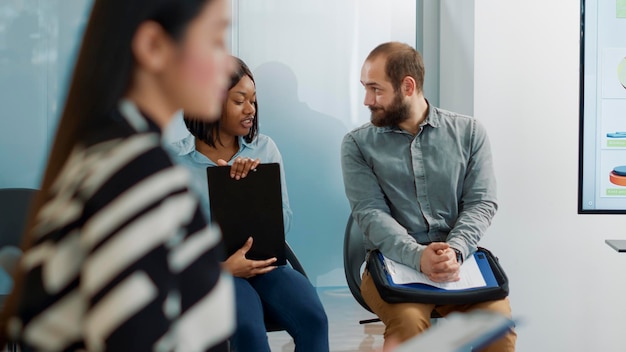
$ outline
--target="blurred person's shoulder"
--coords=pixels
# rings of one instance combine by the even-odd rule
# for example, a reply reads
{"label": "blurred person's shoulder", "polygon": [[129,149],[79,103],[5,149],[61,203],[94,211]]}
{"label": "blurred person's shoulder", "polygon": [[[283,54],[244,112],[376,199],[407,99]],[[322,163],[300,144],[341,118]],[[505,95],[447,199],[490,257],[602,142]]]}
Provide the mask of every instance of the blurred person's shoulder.
{"label": "blurred person's shoulder", "polygon": [[144,131],[137,131],[122,115],[117,109],[110,113],[93,120],[94,122],[88,126],[86,133],[79,137],[80,144],[85,148],[90,149],[100,149],[106,146],[114,148],[116,143],[122,143],[134,140],[138,137],[142,137],[147,140],[152,140],[156,144],[160,144],[160,134],[157,128],[148,128]]}
{"label": "blurred person's shoulder", "polygon": [[88,126],[89,131],[80,137],[79,143],[75,145],[67,159],[59,178],[58,182],[67,185],[74,185],[83,192],[82,199],[88,199],[97,193],[105,193],[118,194],[128,190],[142,183],[152,176],[162,174],[168,180],[182,179],[185,183],[188,178],[184,167],[175,165],[162,145],[159,130],[154,126],[142,131],[136,129],[119,116],[111,115],[97,120],[99,125]]}

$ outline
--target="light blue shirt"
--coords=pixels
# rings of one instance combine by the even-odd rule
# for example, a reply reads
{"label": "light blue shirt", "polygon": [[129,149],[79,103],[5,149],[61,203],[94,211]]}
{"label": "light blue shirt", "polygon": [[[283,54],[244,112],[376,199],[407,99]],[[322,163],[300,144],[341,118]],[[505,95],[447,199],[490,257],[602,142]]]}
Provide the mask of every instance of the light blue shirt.
{"label": "light blue shirt", "polygon": [[416,137],[397,127],[375,127],[369,123],[347,134],[342,142],[342,164],[346,193],[351,205],[353,217],[366,236],[365,242],[367,249],[378,249],[386,256],[419,270],[422,251],[429,242],[447,242],[452,247],[459,250],[465,259],[475,251],[478,243],[490,224],[497,210],[496,185],[489,142],[485,129],[476,119],[450,112],[430,106],[428,115]]}
{"label": "light blue shirt", "polygon": [[[210,206],[206,168],[217,166],[215,162],[196,150],[195,137],[188,131],[180,114],[178,114],[164,132],[164,141],[175,162],[185,166],[192,172],[191,188],[199,195],[201,207],[206,217],[210,220]],[[227,162],[230,166],[237,157],[260,159],[261,163],[276,163],[280,164],[283,216],[284,220],[285,234],[289,231],[293,215],[290,208],[286,184],[282,157],[274,141],[266,135],[258,134],[256,138],[249,144],[243,138],[239,136],[239,151]]]}

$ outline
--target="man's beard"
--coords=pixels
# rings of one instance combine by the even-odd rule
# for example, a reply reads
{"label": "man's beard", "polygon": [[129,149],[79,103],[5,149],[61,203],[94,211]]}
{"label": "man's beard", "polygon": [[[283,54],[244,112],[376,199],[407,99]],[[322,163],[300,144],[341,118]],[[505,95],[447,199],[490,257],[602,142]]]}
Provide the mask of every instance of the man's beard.
{"label": "man's beard", "polygon": [[410,118],[410,106],[402,100],[403,96],[400,92],[397,92],[391,104],[387,107],[369,107],[371,114],[371,122],[374,126],[383,127],[396,126]]}

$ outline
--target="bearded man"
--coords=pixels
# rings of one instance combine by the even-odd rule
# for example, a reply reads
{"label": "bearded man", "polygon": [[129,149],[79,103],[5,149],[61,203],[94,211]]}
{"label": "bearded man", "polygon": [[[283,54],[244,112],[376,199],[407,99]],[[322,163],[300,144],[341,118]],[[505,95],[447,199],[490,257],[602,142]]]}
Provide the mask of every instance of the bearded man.
{"label": "bearded man", "polygon": [[[362,67],[361,82],[365,89],[365,104],[371,111],[371,121],[347,134],[342,143],[342,166],[346,194],[351,205],[353,218],[365,235],[365,243],[368,250],[378,249],[386,257],[414,268],[436,282],[459,281],[459,270],[463,260],[473,254],[497,210],[496,185],[489,142],[485,129],[476,119],[431,106],[423,95],[424,67],[421,55],[413,48],[403,43],[391,42],[379,45],[369,54]],[[433,310],[443,316],[454,311],[466,311],[477,309],[496,311],[510,317],[511,310],[508,298],[463,306],[413,303],[387,303],[379,294],[367,269],[363,275],[361,289],[364,300],[385,324],[385,341],[402,342],[428,329]],[[516,332],[512,331],[488,347],[486,351],[515,351]]]}

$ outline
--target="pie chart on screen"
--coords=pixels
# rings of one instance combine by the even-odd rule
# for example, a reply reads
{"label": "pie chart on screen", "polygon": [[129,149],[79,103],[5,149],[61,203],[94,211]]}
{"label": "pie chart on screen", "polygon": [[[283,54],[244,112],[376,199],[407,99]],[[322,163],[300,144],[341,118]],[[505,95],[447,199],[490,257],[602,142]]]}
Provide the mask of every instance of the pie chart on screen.
{"label": "pie chart on screen", "polygon": [[618,67],[618,77],[619,81],[624,88],[626,89],[626,57],[624,57],[621,61]]}
{"label": "pie chart on screen", "polygon": [[618,166],[613,169],[610,173],[609,178],[610,176],[610,182],[613,184],[620,186],[626,186],[626,166],[622,165],[624,166]]}

